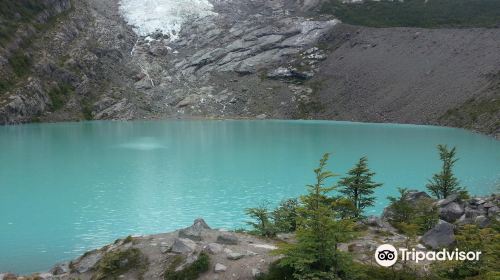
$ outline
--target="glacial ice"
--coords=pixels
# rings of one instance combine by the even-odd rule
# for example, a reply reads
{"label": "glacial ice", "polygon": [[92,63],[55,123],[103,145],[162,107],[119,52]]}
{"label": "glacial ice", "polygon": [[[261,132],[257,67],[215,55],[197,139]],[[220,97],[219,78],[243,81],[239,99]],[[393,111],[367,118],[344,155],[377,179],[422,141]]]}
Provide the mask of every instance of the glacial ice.
{"label": "glacial ice", "polygon": [[142,36],[147,36],[159,30],[164,34],[168,34],[172,40],[177,39],[183,23],[193,17],[202,17],[215,15],[212,4],[207,0],[120,0],[120,10],[125,19],[133,28],[136,33]]}

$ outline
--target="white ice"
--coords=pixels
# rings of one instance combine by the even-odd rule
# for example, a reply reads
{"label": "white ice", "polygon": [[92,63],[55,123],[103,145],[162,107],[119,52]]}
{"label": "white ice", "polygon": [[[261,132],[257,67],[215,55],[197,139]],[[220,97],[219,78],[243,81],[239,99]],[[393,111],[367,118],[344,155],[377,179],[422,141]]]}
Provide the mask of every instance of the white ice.
{"label": "white ice", "polygon": [[216,14],[213,11],[213,5],[207,0],[120,0],[120,10],[125,19],[134,29],[136,33],[142,36],[146,36],[153,33],[158,29],[164,34],[170,35],[172,40],[177,39],[183,23],[194,17],[203,17]]}

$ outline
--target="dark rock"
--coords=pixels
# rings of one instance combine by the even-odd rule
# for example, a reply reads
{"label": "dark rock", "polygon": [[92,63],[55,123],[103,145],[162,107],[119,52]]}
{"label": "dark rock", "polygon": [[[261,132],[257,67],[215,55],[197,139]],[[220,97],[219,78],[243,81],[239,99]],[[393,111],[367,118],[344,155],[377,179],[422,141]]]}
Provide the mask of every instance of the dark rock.
{"label": "dark rock", "polygon": [[235,235],[229,234],[222,234],[218,236],[216,242],[220,244],[233,245],[237,245],[238,243],[238,239]]}
{"label": "dark rock", "polygon": [[446,221],[440,220],[432,229],[431,229],[422,236],[421,242],[425,245],[431,247],[432,249],[436,249],[449,246],[455,241],[454,230],[454,226]]}
{"label": "dark rock", "polygon": [[464,209],[459,203],[455,202],[452,202],[447,204],[443,207],[439,209],[439,214],[440,218],[448,222],[453,223],[463,215],[465,210]]}
{"label": "dark rock", "polygon": [[176,238],[172,246],[171,251],[175,253],[183,254],[190,253],[196,250],[197,244],[193,241],[189,239],[180,238]]}
{"label": "dark rock", "polygon": [[210,228],[203,219],[199,218],[194,221],[194,222],[192,226],[186,228],[179,231],[179,237],[184,238],[188,238],[197,241],[201,241],[202,239],[202,232],[207,229],[211,229]]}

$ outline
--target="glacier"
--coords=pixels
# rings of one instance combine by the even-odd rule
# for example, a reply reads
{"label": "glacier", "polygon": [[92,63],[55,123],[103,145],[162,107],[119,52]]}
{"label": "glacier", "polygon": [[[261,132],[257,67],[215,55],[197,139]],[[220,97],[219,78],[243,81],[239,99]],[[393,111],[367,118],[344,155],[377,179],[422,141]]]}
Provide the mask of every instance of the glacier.
{"label": "glacier", "polygon": [[164,34],[169,35],[171,40],[177,39],[183,23],[194,17],[205,17],[217,14],[213,10],[213,5],[207,0],[120,0],[120,11],[128,24],[131,25],[136,33],[141,36],[147,36],[159,30]]}

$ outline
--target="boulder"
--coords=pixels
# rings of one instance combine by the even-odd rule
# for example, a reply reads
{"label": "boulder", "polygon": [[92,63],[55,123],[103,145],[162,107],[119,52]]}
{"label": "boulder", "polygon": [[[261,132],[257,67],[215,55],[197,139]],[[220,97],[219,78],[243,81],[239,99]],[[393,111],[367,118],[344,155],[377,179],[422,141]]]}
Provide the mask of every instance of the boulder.
{"label": "boulder", "polygon": [[458,194],[455,193],[450,195],[444,199],[439,200],[436,205],[439,207],[443,207],[453,202],[454,202],[458,201],[459,197]]}
{"label": "boulder", "polygon": [[227,255],[227,259],[232,260],[238,260],[244,257],[245,255],[241,253],[235,252],[229,252]]}
{"label": "boulder", "polygon": [[465,211],[463,207],[463,206],[456,202],[453,202],[449,203],[444,205],[446,206],[439,208],[439,214],[440,218],[448,222],[453,223],[463,215]]}
{"label": "boulder", "polygon": [[496,206],[494,206],[492,207],[487,209],[487,213],[488,217],[493,217],[499,214],[500,212],[500,208]]}
{"label": "boulder", "polygon": [[446,247],[450,245],[455,241],[454,230],[454,226],[446,221],[440,220],[433,228],[428,231],[422,236],[421,241],[423,244],[433,249],[437,249],[442,247]]}
{"label": "boulder", "polygon": [[181,238],[186,238],[197,241],[201,241],[202,239],[202,234],[204,230],[210,229],[210,228],[203,219],[199,218],[194,221],[193,225],[184,229],[180,230],[178,236]]}
{"label": "boulder", "polygon": [[406,198],[409,202],[413,204],[418,202],[420,200],[425,198],[426,199],[431,199],[431,197],[425,192],[424,191],[410,190],[408,193],[407,198]]}
{"label": "boulder", "polygon": [[204,251],[210,254],[215,255],[221,253],[224,249],[222,245],[215,243],[209,243],[204,247]]}
{"label": "boulder", "polygon": [[225,265],[218,263],[217,262],[214,268],[214,272],[218,273],[223,272],[224,272],[228,269],[227,268]]}
{"label": "boulder", "polygon": [[370,216],[368,217],[362,221],[362,223],[368,226],[375,227],[383,227],[383,224],[380,218],[375,216]]}
{"label": "boulder", "polygon": [[231,234],[222,234],[218,236],[216,242],[220,244],[231,245],[237,245],[238,243],[238,239],[235,235]]}
{"label": "boulder", "polygon": [[474,223],[478,225],[480,228],[484,228],[490,225],[491,221],[485,216],[482,215],[475,218]]}
{"label": "boulder", "polygon": [[171,251],[175,253],[185,254],[186,253],[190,253],[196,250],[197,244],[193,241],[189,239],[181,238],[176,238],[172,246]]}

